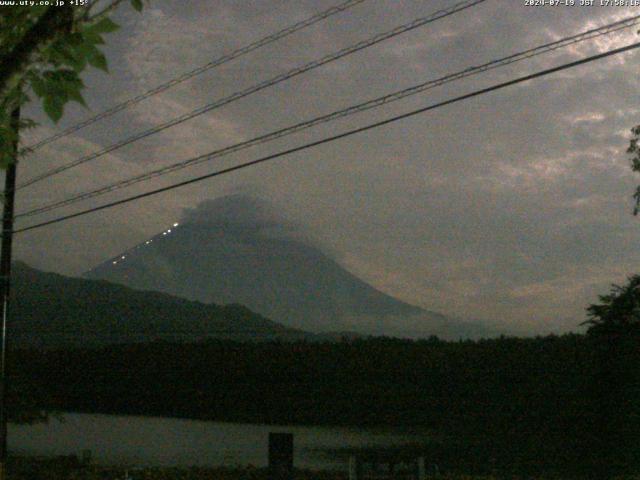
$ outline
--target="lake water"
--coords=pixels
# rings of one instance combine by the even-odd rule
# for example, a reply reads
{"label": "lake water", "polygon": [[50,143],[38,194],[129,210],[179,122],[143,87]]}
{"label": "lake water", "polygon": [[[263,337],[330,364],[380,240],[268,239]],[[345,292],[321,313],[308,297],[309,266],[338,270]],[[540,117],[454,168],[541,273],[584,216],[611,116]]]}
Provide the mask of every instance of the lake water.
{"label": "lake water", "polygon": [[281,426],[211,422],[165,418],[68,413],[63,415],[63,420],[51,419],[48,424],[26,425],[9,425],[9,447],[12,452],[33,455],[81,455],[82,450],[92,450],[93,460],[99,463],[138,466],[250,466],[263,467],[267,465],[268,432],[289,432],[294,434],[294,466],[301,468],[346,470],[346,461],[327,452],[335,449],[402,446],[420,441],[425,437],[403,432],[325,427]]}

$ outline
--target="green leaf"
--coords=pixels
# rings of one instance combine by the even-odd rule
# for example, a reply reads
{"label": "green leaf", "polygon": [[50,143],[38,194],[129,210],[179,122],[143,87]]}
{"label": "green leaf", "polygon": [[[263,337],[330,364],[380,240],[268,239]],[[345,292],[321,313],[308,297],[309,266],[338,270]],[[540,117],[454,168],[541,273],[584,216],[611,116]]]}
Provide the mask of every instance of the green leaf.
{"label": "green leaf", "polygon": [[32,88],[34,93],[39,97],[43,97],[47,94],[47,89],[46,84],[44,80],[38,76],[34,75],[31,79],[30,84]]}
{"label": "green leaf", "polygon": [[84,87],[84,83],[75,70],[67,70],[48,71],[43,73],[43,80],[40,82],[36,80],[35,84],[44,97],[55,97],[63,105],[69,100],[75,101],[86,107],[86,104],[80,92]]}
{"label": "green leaf", "polygon": [[106,58],[102,52],[92,44],[86,43],[78,48],[81,53],[87,60],[89,64],[106,72],[108,72],[107,62]]}
{"label": "green leaf", "polygon": [[43,100],[43,106],[45,111],[51,120],[57,123],[60,119],[62,117],[64,105],[64,100],[59,96],[46,96]]}
{"label": "green leaf", "polygon": [[108,73],[108,68],[107,61],[105,56],[102,52],[98,51],[88,58],[89,64],[96,68],[100,69]]}
{"label": "green leaf", "polygon": [[65,69],[54,72],[54,78],[61,82],[70,84],[75,85],[82,86],[84,85],[82,81],[78,75],[74,70]]}
{"label": "green leaf", "polygon": [[142,11],[143,7],[143,5],[142,0],[131,0],[131,4],[134,9],[139,12]]}
{"label": "green leaf", "polygon": [[67,46],[62,45],[56,49],[55,54],[58,63],[64,65],[68,65],[75,69],[81,68],[81,62],[74,54],[72,50]]}
{"label": "green leaf", "polygon": [[43,73],[44,85],[44,90],[45,96],[59,97],[63,103],[69,99],[74,91],[78,92],[85,86],[75,70],[58,70],[56,71],[48,71]]}
{"label": "green leaf", "polygon": [[69,99],[74,101],[82,105],[83,107],[88,108],[86,103],[79,89],[70,89],[68,92]]}
{"label": "green leaf", "polygon": [[104,17],[96,23],[86,28],[85,30],[90,32],[99,33],[110,33],[115,31],[119,29],[120,27],[108,17]]}
{"label": "green leaf", "polygon": [[68,43],[70,44],[63,45],[60,49],[59,55],[64,61],[64,63],[68,65],[72,68],[77,72],[81,72],[86,66],[87,60],[84,54],[82,53],[81,44],[75,43]]}
{"label": "green leaf", "polygon": [[88,60],[88,59],[97,54],[101,52],[100,51],[94,44],[90,43],[85,43],[77,47],[78,53]]}
{"label": "green leaf", "polygon": [[105,42],[101,35],[99,33],[85,30],[82,34],[85,41],[87,43],[91,45],[100,45],[105,44]]}
{"label": "green leaf", "polygon": [[77,32],[73,32],[73,33],[67,35],[64,39],[66,43],[72,46],[76,46],[80,45],[85,41],[83,36],[81,33]]}

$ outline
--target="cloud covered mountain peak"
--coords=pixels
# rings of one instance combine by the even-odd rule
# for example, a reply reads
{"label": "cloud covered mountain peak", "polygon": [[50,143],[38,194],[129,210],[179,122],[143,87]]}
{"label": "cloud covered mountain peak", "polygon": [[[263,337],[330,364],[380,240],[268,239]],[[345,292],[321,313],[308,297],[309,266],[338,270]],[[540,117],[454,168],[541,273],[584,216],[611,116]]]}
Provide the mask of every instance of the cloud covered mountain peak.
{"label": "cloud covered mountain peak", "polygon": [[253,196],[243,195],[231,195],[206,201],[185,212],[179,227],[172,229],[117,257],[117,262],[107,261],[88,272],[87,276],[111,281],[139,289],[159,291],[206,303],[212,302],[220,304],[239,303],[277,322],[314,332],[345,330],[366,334],[420,337],[436,334],[450,337],[469,336],[477,333],[466,324],[403,302],[378,290],[349,272],[322,250],[301,239],[293,225],[289,223],[270,205]]}

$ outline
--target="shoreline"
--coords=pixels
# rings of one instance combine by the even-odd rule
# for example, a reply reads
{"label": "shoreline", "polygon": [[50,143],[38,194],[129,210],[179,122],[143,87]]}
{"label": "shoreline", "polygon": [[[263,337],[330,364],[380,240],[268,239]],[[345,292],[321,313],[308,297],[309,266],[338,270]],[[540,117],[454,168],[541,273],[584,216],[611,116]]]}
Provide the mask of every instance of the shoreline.
{"label": "shoreline", "polygon": [[[8,463],[8,480],[31,480],[35,478],[45,478],[49,480],[95,479],[136,480],[269,480],[269,473],[267,468],[259,468],[251,466],[243,467],[201,467],[197,466],[183,467],[156,467],[102,464],[90,461],[82,461],[77,455],[51,456],[10,455]],[[293,478],[297,480],[345,480],[349,477],[346,472],[329,470],[317,471],[294,468]]]}

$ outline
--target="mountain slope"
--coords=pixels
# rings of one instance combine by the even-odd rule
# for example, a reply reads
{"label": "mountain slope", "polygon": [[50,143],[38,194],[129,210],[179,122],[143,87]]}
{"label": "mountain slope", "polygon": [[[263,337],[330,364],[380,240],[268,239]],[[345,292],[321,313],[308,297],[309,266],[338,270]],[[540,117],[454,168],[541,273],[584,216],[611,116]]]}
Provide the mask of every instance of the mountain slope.
{"label": "mountain slope", "polygon": [[301,338],[306,336],[305,332],[287,328],[263,317],[240,305],[207,305],[155,292],[142,292],[108,282],[73,278],[36,270],[18,262],[14,266],[10,325],[13,341],[19,345],[27,344],[40,346],[93,345],[117,342],[135,342],[159,339],[184,341],[215,337],[230,338],[238,340],[254,340],[277,338]]}
{"label": "mountain slope", "polygon": [[85,274],[89,278],[103,279],[141,289],[160,291],[202,302],[239,303],[288,326],[315,332],[347,330],[362,334],[420,337],[436,334],[446,337],[477,336],[486,333],[480,325],[460,322],[406,303],[381,292],[347,271],[318,249],[292,235],[286,224],[260,201],[250,197],[235,195],[206,202],[188,213],[184,222],[101,264]]}

